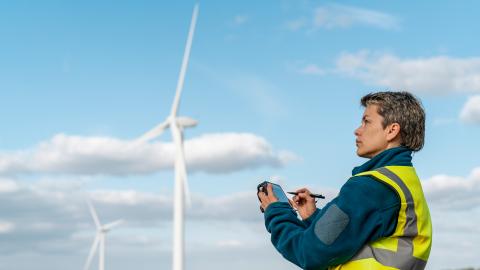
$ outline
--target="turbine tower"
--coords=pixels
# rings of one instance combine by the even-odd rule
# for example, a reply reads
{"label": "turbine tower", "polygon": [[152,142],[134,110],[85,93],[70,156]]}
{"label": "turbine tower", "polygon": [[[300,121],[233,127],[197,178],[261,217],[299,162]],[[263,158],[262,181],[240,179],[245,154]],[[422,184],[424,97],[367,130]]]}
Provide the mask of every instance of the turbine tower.
{"label": "turbine tower", "polygon": [[146,133],[136,140],[137,143],[143,143],[151,140],[161,135],[166,128],[170,128],[172,137],[175,147],[175,161],[174,165],[175,169],[174,197],[173,210],[174,215],[173,222],[173,270],[184,270],[184,203],[190,204],[190,198],[187,179],[183,140],[183,130],[188,127],[193,127],[197,125],[197,121],[187,117],[181,117],[177,116],[186,70],[188,63],[198,12],[198,3],[194,8],[182,63],[180,72],[177,84],[175,97],[172,106],[170,114],[165,121],[161,123]]}
{"label": "turbine tower", "polygon": [[125,221],[121,220],[122,219],[103,225],[99,222],[98,216],[90,200],[87,200],[88,205],[93,219],[95,223],[97,232],[86,262],[83,270],[89,270],[91,262],[96,251],[98,247],[100,247],[98,256],[99,260],[99,265],[98,270],[104,270],[105,264],[105,239],[106,233],[110,231],[113,228],[119,225]]}

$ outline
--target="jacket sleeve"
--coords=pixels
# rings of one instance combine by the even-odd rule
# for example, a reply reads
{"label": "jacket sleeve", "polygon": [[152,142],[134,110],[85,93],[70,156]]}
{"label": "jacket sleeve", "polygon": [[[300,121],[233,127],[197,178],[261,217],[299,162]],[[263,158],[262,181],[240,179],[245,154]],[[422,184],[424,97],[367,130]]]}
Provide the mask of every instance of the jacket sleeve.
{"label": "jacket sleeve", "polygon": [[317,220],[317,218],[316,218],[318,214],[319,214],[321,209],[317,208],[313,214],[311,216],[304,220],[303,221],[306,227],[307,227],[311,225],[313,221]]}
{"label": "jacket sleeve", "polygon": [[287,203],[276,202],[270,205],[265,212],[265,224],[267,229],[271,234],[271,240],[276,249],[289,261],[304,269],[321,269],[347,262],[364,244],[392,233],[395,226],[400,204],[396,193],[384,184],[365,176],[349,180],[342,188],[338,196],[329,203],[322,209],[317,209],[312,219],[305,222],[299,220],[296,214]]}

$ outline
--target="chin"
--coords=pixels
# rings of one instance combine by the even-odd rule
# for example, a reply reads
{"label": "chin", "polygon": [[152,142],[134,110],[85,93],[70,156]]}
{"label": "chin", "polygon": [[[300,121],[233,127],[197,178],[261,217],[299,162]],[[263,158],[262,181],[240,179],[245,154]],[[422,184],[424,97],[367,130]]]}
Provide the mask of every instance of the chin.
{"label": "chin", "polygon": [[371,155],[369,153],[362,151],[358,149],[357,148],[356,154],[360,157],[367,158],[371,158]]}

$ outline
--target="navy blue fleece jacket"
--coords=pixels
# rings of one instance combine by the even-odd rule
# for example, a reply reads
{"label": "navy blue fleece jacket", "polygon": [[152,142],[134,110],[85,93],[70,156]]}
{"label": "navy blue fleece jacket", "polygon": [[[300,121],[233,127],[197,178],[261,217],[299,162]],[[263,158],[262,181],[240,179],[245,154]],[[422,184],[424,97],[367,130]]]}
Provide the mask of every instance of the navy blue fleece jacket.
{"label": "navy blue fleece jacket", "polygon": [[[392,234],[395,230],[400,203],[398,196],[393,189],[369,176],[351,177],[342,187],[338,195],[322,209],[318,209],[307,219],[303,221],[298,219],[296,213],[287,203],[277,202],[270,204],[264,212],[266,229],[271,233],[271,240],[276,249],[289,261],[304,269],[321,269],[347,262],[353,256],[367,243]],[[411,159],[412,150],[402,147],[385,150],[362,165],[353,169],[352,175],[386,166],[412,166]]]}

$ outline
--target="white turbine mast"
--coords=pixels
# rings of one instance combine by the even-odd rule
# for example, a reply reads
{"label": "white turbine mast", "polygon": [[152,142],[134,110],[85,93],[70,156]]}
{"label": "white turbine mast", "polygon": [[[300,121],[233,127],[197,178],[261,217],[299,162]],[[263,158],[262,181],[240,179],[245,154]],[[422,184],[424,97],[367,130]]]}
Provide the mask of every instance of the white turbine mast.
{"label": "white turbine mast", "polygon": [[188,127],[193,127],[197,125],[197,121],[188,117],[181,117],[177,116],[187,67],[188,65],[191,47],[197,19],[199,7],[197,3],[194,8],[185,49],[180,72],[177,84],[175,97],[172,106],[170,114],[165,120],[136,140],[136,143],[144,143],[160,136],[166,128],[170,128],[172,137],[175,147],[175,161],[174,165],[175,169],[174,197],[173,210],[174,214],[173,223],[173,270],[184,270],[184,203],[190,204],[190,196],[187,179],[187,173],[185,159],[183,140],[183,130]]}
{"label": "white turbine mast", "polygon": [[99,246],[99,252],[98,256],[99,260],[99,265],[98,270],[105,270],[105,241],[106,233],[110,231],[113,228],[123,223],[125,221],[121,219],[104,225],[103,226],[100,222],[97,214],[93,205],[90,200],[87,199],[87,203],[89,207],[90,211],[96,227],[96,235],[85,264],[84,270],[88,270],[97,249]]}

